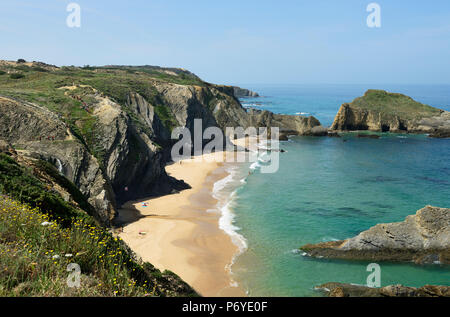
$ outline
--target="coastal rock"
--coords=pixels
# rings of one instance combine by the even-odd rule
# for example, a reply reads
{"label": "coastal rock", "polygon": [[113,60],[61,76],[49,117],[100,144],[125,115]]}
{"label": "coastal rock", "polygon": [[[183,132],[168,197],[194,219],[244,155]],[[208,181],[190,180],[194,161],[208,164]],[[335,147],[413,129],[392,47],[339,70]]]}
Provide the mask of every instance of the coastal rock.
{"label": "coastal rock", "polygon": [[448,135],[448,131],[450,131],[450,113],[415,101],[411,97],[396,93],[390,93],[380,90],[368,90],[363,97],[356,98],[352,103],[346,103],[342,105],[331,126],[331,130],[344,131],[349,131],[366,130],[379,132],[420,133],[430,134],[430,136]]}
{"label": "coastal rock", "polygon": [[450,286],[441,286],[427,285],[419,288],[409,287],[401,285],[392,285],[380,288],[370,288],[365,286],[359,285],[339,283],[327,283],[314,288],[317,290],[323,291],[330,297],[450,297]]}
{"label": "coastal rock", "polygon": [[383,261],[412,261],[418,264],[450,264],[450,209],[428,206],[418,211],[415,215],[408,216],[403,222],[395,223],[379,224],[366,231],[362,232],[358,236],[345,240],[319,243],[306,245],[301,248],[308,256],[354,260]]}
{"label": "coastal rock", "polygon": [[275,114],[269,111],[264,110],[248,109],[248,113],[250,121],[250,126],[258,127],[265,127],[269,129],[271,127],[278,127],[282,138],[285,139],[289,135],[314,136],[323,136],[328,134],[328,130],[322,126],[318,120],[313,116],[307,117],[287,115]]}
{"label": "coastal rock", "polygon": [[360,138],[378,139],[380,139],[380,136],[379,135],[369,134],[358,134],[357,137]]}
{"label": "coastal rock", "polygon": [[12,145],[8,142],[2,139],[0,139],[0,153],[4,153],[10,156],[16,155],[17,154]]}
{"label": "coastal rock", "polygon": [[250,90],[234,86],[233,87],[233,93],[236,98],[242,98],[251,97],[253,98],[260,97],[259,94]]}

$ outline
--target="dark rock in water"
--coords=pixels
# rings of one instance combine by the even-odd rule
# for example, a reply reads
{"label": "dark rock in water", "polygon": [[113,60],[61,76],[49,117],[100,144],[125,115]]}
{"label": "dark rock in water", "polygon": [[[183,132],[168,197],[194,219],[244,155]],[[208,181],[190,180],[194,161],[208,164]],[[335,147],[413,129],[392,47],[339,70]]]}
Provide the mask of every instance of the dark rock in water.
{"label": "dark rock in water", "polygon": [[366,231],[362,232],[357,236],[346,240],[326,242],[306,245],[300,248],[302,251],[306,252],[308,256],[353,260],[384,261],[402,261],[409,262],[413,261],[417,264],[450,264],[450,209],[428,206],[418,211],[416,215],[412,215],[407,217],[404,222],[383,224],[379,224]]}
{"label": "dark rock in water", "polygon": [[450,129],[450,113],[427,105],[422,104],[405,95],[378,90],[368,90],[362,97],[356,98],[353,102],[343,104],[335,118],[330,130],[343,131],[350,131],[365,130],[381,132],[418,133],[436,135],[436,137],[448,137]]}
{"label": "dark rock in water", "polygon": [[380,136],[379,135],[365,134],[358,134],[357,137],[360,138],[365,138],[376,139],[380,139]]}
{"label": "dark rock in water", "polygon": [[441,286],[427,285],[420,288],[409,287],[401,285],[393,285],[380,288],[371,288],[366,286],[340,283],[328,283],[315,287],[316,290],[324,291],[329,297],[450,297],[450,286]]}
{"label": "dark rock in water", "polygon": [[338,132],[334,131],[328,131],[328,137],[332,137],[341,138],[341,137]]}
{"label": "dark rock in water", "polygon": [[280,149],[281,154],[282,153],[283,153],[287,152],[283,149]]}

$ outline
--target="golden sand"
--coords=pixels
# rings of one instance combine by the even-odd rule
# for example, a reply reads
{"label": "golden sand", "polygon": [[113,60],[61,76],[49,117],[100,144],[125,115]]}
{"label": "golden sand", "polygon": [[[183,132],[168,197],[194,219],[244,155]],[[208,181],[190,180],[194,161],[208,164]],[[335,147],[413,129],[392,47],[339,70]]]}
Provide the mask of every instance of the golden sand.
{"label": "golden sand", "polygon": [[[119,212],[120,220],[126,223],[120,236],[143,260],[151,263],[160,270],[170,270],[177,274],[200,294],[204,296],[246,296],[239,287],[234,286],[228,267],[238,250],[237,246],[232,243],[230,236],[220,229],[218,222],[221,215],[217,212],[207,212],[216,206],[217,202],[212,195],[213,186],[215,182],[227,176],[224,167],[224,163],[213,162],[210,156],[223,155],[223,153],[205,155],[204,158],[209,160],[189,159],[166,166],[167,173],[171,176],[184,181],[189,184],[192,188],[179,193],[147,200],[126,203]],[[143,201],[147,203],[147,207],[142,206]]]}

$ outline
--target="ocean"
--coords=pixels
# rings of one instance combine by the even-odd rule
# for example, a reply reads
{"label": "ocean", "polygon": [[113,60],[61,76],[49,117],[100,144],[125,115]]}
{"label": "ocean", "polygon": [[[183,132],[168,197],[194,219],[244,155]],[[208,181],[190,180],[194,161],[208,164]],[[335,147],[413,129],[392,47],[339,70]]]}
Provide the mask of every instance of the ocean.
{"label": "ocean", "polygon": [[[349,135],[342,138],[310,137],[294,137],[289,141],[281,142],[281,148],[287,152],[281,153],[279,172],[272,174],[260,174],[257,164],[230,165],[230,177],[216,184],[214,194],[218,200],[222,215],[220,225],[240,248],[241,252],[235,259],[231,268],[235,281],[252,296],[322,296],[313,287],[328,282],[339,282],[365,285],[369,273],[366,269],[369,262],[352,262],[339,260],[313,259],[305,256],[297,250],[302,245],[352,237],[379,223],[404,221],[405,217],[428,205],[450,208],[450,139],[432,139],[422,135],[384,134],[381,139],[361,139]],[[382,89],[406,94],[418,101],[450,111],[450,86],[335,85],[242,85],[257,92],[263,97],[240,100],[244,106],[265,109],[278,113],[313,115],[325,125],[330,126],[341,104],[364,94],[367,89]],[[439,264],[422,266],[406,263],[389,263],[381,262],[381,286],[396,284],[419,287],[428,284],[450,285],[450,269]]]}

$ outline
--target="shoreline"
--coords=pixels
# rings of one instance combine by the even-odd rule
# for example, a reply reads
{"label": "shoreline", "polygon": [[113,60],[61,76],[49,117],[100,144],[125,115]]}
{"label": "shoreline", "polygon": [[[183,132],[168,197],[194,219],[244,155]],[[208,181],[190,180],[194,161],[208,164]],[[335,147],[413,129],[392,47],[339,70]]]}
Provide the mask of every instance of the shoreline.
{"label": "shoreline", "polygon": [[[119,235],[143,261],[149,262],[162,271],[169,270],[177,274],[187,283],[203,296],[222,297],[241,297],[247,295],[232,278],[231,267],[235,259],[243,250],[233,242],[233,237],[221,228],[220,221],[223,215],[219,209],[219,199],[213,194],[214,184],[230,176],[231,172],[227,169],[229,163],[220,163],[213,160],[215,155],[225,155],[220,152],[177,162],[166,166],[166,170],[169,175],[178,179],[182,179],[192,187],[179,193],[155,198],[129,202],[125,203],[119,211],[119,220],[124,223],[123,230]],[[146,208],[142,203],[148,203]]]}

